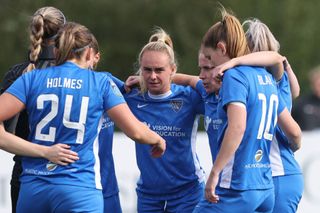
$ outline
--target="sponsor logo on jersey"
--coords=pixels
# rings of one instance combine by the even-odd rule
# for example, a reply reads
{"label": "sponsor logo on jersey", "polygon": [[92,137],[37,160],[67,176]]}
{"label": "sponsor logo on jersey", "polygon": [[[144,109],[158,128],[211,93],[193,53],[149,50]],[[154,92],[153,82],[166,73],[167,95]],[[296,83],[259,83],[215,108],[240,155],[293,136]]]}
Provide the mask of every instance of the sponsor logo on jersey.
{"label": "sponsor logo on jersey", "polygon": [[46,167],[48,171],[52,171],[56,169],[57,168],[57,164],[50,162],[48,163],[47,163]]}
{"label": "sponsor logo on jersey", "polygon": [[204,126],[206,131],[208,131],[208,128],[210,124],[212,119],[208,116],[206,116],[204,122]]}
{"label": "sponsor logo on jersey", "polygon": [[173,100],[169,103],[171,104],[171,108],[174,110],[172,111],[179,112],[183,105],[183,101],[181,100]]}
{"label": "sponsor logo on jersey", "polygon": [[151,124],[144,121],[143,123],[149,127],[150,129],[154,131],[159,135],[163,137],[186,137],[186,133],[183,130],[183,129],[177,126],[165,125]]}
{"label": "sponsor logo on jersey", "polygon": [[262,159],[263,155],[263,151],[262,150],[258,150],[255,155],[255,158],[256,162],[260,162]]}
{"label": "sponsor logo on jersey", "polygon": [[[209,130],[209,126],[211,129],[215,130],[218,130],[220,126],[222,123],[222,119],[213,119],[208,116],[206,116],[204,120],[204,127],[207,132]],[[212,129],[210,126],[210,124],[212,124]]]}
{"label": "sponsor logo on jersey", "polygon": [[114,126],[114,122],[107,116],[104,116],[102,123],[101,129],[110,128],[108,127],[113,127]]}
{"label": "sponsor logo on jersey", "polygon": [[261,159],[262,161],[263,155],[263,150],[259,149],[261,150],[257,150],[255,154],[255,161],[257,162],[253,163],[249,163],[245,165],[245,168],[248,169],[262,169],[269,168],[271,167],[270,163],[260,163]]}

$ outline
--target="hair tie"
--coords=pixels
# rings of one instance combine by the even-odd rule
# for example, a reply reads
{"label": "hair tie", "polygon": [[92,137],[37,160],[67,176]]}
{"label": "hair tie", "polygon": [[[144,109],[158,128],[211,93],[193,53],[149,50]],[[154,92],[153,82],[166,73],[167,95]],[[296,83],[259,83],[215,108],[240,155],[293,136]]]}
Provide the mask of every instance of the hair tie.
{"label": "hair tie", "polygon": [[83,51],[84,50],[87,48],[91,48],[91,41],[89,44],[83,47],[77,48],[72,49],[72,50],[74,53]]}
{"label": "hair tie", "polygon": [[63,18],[63,25],[65,25],[67,21],[65,15],[60,11],[61,14]]}
{"label": "hair tie", "polygon": [[224,17],[223,20],[221,22],[224,27],[226,25],[226,21]]}

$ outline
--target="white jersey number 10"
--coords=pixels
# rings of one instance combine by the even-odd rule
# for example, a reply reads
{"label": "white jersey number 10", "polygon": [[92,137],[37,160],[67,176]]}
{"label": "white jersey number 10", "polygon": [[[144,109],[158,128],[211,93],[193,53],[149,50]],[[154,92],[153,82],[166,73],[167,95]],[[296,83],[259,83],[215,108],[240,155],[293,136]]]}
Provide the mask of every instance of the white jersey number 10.
{"label": "white jersey number 10", "polygon": [[[274,134],[270,133],[271,125],[275,126],[277,122],[277,118],[278,100],[278,96],[274,94],[271,95],[269,100],[269,104],[268,113],[267,110],[267,100],[265,94],[261,93],[258,93],[258,97],[262,102],[262,114],[261,118],[258,132],[257,139],[262,139],[262,136],[264,139],[271,140],[272,140]],[[272,123],[272,118],[274,114],[275,113],[274,119]],[[275,112],[274,110],[275,107]]]}

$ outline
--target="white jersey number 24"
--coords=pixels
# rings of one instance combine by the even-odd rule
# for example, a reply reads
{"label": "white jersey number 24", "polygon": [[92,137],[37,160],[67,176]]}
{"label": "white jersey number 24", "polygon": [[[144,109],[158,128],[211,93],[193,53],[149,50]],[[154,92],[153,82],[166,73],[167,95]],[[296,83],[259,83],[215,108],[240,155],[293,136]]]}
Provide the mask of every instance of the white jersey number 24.
{"label": "white jersey number 24", "polygon": [[[49,101],[51,102],[51,109],[49,113],[37,124],[36,129],[35,139],[44,141],[53,142],[55,141],[56,127],[49,127],[49,133],[45,134],[41,133],[43,128],[51,121],[55,118],[58,112],[59,100],[58,96],[54,94],[44,94],[37,97],[37,109],[44,109],[44,102]],[[78,130],[77,133],[76,143],[81,144],[83,143],[85,128],[85,126],[87,115],[89,101],[89,97],[82,97],[79,120],[78,122],[74,122],[70,121],[71,108],[73,99],[73,95],[66,95],[66,99],[64,109],[63,120],[62,122],[65,127]]]}

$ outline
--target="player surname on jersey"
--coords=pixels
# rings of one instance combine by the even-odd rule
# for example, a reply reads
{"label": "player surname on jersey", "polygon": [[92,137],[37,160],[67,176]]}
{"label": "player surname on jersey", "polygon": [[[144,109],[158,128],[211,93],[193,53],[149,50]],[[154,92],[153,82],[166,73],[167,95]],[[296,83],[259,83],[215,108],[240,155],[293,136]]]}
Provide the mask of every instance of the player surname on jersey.
{"label": "player surname on jersey", "polygon": [[262,85],[272,85],[272,81],[270,77],[270,76],[265,75],[263,76],[259,75],[257,76],[258,78],[259,84]]}
{"label": "player surname on jersey", "polygon": [[79,79],[63,78],[57,77],[59,78],[48,78],[47,81],[47,88],[66,88],[77,89],[81,89],[82,85],[82,81],[83,80]]}

